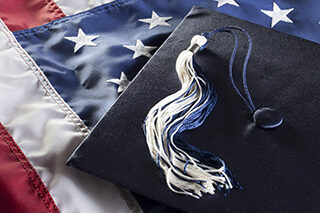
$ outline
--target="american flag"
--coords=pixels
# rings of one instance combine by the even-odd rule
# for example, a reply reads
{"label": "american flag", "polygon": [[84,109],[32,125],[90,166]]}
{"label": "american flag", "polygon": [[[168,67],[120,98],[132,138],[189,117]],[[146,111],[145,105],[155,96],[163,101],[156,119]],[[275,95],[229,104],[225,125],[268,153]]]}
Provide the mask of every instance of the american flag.
{"label": "american flag", "polygon": [[318,43],[320,42],[320,4],[316,0],[302,1],[269,0],[261,1],[237,0],[58,0],[18,0],[12,1],[0,0],[0,62],[2,69],[0,73],[0,147],[0,194],[1,212],[137,212],[142,211],[130,193],[116,187],[112,184],[65,166],[65,161],[81,142],[90,132],[134,77],[180,22],[192,6],[200,6],[221,12],[226,14]]}

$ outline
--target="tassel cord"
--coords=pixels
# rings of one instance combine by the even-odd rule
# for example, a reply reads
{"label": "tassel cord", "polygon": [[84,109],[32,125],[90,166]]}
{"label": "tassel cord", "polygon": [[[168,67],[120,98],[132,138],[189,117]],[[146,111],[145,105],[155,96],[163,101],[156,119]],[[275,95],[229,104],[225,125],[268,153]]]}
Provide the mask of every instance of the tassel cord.
{"label": "tassel cord", "polygon": [[[205,33],[201,34],[207,38],[207,39],[211,37],[213,35],[220,32],[227,32],[233,34],[234,38],[235,38],[235,42],[233,51],[229,61],[229,77],[233,87],[237,93],[246,104],[251,112],[253,113],[256,109],[254,104],[248,87],[247,80],[247,67],[252,50],[252,39],[248,32],[242,28],[235,26],[227,26],[229,27],[225,27],[219,28],[210,32]],[[243,89],[247,98],[244,97],[239,90],[234,81],[233,76],[233,66],[236,55],[238,49],[239,39],[238,35],[233,31],[236,30],[242,32],[246,35],[248,43],[248,48],[244,63],[243,62],[242,77],[242,83]],[[204,48],[203,46],[202,49]]]}

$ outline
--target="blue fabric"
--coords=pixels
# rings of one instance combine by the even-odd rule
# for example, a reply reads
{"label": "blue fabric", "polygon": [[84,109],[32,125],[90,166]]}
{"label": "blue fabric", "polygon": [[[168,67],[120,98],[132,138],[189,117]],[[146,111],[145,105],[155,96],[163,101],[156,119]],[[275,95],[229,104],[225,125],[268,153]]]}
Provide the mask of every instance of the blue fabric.
{"label": "blue fabric", "polygon": [[[63,98],[85,122],[91,129],[108,110],[118,96],[117,85],[105,82],[106,80],[120,77],[121,72],[125,72],[130,81],[149,59],[143,56],[135,59],[131,58],[134,53],[121,45],[135,45],[138,38],[146,45],[159,47],[179,23],[187,12],[195,5],[212,9],[269,27],[272,19],[259,10],[272,10],[272,1],[267,0],[263,1],[236,0],[240,7],[233,6],[227,4],[217,8],[217,2],[210,0],[119,0],[75,15],[62,18],[40,27],[13,32],[20,43],[32,57],[44,72],[57,91]],[[273,28],[278,30],[320,43],[320,20],[319,5],[312,1],[292,1],[278,0],[277,3],[281,9],[296,8],[287,16],[295,22],[294,24],[280,22]],[[63,37],[77,36],[80,27],[86,35],[99,35],[100,37],[93,40],[97,47],[84,46],[74,54],[73,50],[75,44]],[[149,31],[149,24],[137,21],[139,19],[150,18],[153,10],[160,16],[173,16],[171,20],[167,21],[172,27],[159,26]]]}

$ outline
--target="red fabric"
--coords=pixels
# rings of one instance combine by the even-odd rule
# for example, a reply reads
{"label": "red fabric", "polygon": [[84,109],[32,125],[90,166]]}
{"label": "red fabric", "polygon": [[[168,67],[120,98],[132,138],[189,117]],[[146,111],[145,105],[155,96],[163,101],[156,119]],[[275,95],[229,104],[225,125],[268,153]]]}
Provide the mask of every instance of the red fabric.
{"label": "red fabric", "polygon": [[55,213],[59,212],[51,196],[35,170],[29,162],[18,146],[2,124],[0,123],[0,212],[17,213],[46,213],[51,212]]}
{"label": "red fabric", "polygon": [[0,0],[0,17],[5,23],[11,31],[15,31],[34,27],[42,25],[47,23],[51,21],[66,16],[57,5],[51,0]]}

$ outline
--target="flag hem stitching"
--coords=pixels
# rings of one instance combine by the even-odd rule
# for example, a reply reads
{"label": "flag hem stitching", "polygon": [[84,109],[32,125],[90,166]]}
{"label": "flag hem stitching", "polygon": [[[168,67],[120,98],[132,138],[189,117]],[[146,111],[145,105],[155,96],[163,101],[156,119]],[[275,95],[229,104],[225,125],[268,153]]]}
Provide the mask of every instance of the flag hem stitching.
{"label": "flag hem stitching", "polygon": [[99,15],[104,12],[112,11],[114,9],[119,8],[137,0],[117,0],[112,2],[111,2],[83,12],[73,15],[67,16],[57,20],[55,20],[47,24],[29,29],[18,31],[13,32],[16,38],[19,38],[24,37],[29,35],[33,35],[38,32],[45,32],[45,31],[50,29],[50,27],[54,26],[60,23],[63,23],[74,17],[78,18],[83,17],[89,17],[93,15]]}
{"label": "flag hem stitching", "polygon": [[51,0],[43,0],[44,4],[48,6],[49,7],[48,11],[51,12],[53,12],[57,18],[61,18],[66,16],[63,12],[55,2]]}
{"label": "flag hem stitching", "polygon": [[44,203],[49,212],[52,212],[51,208],[55,209],[54,210],[53,212],[57,212],[58,213],[59,211],[49,192],[42,181],[40,177],[36,171],[33,167],[17,144],[15,142],[4,126],[0,122],[0,136],[5,142],[16,159],[21,165],[24,169],[37,192],[37,193],[40,198]]}
{"label": "flag hem stitching", "polygon": [[26,64],[30,69],[36,76],[43,88],[46,92],[57,105],[61,108],[65,115],[69,118],[71,122],[75,124],[77,129],[82,133],[83,133],[83,137],[87,136],[88,135],[90,131],[88,128],[73,110],[69,107],[55,90],[44,74],[42,72],[39,67],[38,67],[30,56],[28,56],[24,50],[16,40],[12,34],[11,34],[3,23],[4,22],[0,22],[4,33],[7,37],[12,47],[14,47],[17,52]]}

